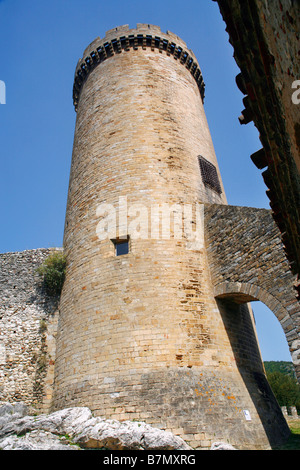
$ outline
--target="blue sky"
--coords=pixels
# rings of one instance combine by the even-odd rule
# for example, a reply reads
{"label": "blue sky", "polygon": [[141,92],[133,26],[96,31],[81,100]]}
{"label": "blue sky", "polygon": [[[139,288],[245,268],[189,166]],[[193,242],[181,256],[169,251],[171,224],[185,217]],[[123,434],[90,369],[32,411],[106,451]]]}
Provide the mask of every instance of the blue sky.
{"label": "blue sky", "polygon": [[[237,120],[243,108],[242,95],[235,83],[235,77],[239,72],[233,57],[233,52],[217,4],[211,0],[170,0],[145,2],[133,0],[124,1],[82,0],[4,0],[0,1],[0,50],[1,58],[0,79],[6,83],[6,105],[0,105],[1,170],[0,175],[1,212],[0,252],[19,251],[41,247],[61,246],[62,242],[75,119],[76,115],[72,103],[72,89],[75,66],[85,47],[98,36],[103,37],[108,29],[124,24],[134,27],[138,22],[159,25],[163,31],[169,30],[179,35],[196,55],[206,83],[205,109],[219,164],[229,204],[262,208],[269,208],[266,189],[260,173],[252,163],[250,155],[261,148],[258,132],[252,124],[241,126]],[[286,342],[278,323],[273,314],[267,322],[268,311],[261,303],[255,303],[254,308],[259,333],[268,338],[272,329],[280,336],[270,343],[279,345],[275,350],[261,344],[264,360],[290,360]]]}

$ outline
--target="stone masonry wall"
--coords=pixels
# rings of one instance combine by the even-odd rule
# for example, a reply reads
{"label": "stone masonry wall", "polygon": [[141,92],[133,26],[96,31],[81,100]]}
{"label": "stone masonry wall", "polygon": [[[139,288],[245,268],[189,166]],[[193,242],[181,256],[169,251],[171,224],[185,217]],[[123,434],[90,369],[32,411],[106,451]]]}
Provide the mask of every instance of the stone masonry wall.
{"label": "stone masonry wall", "polygon": [[22,401],[37,410],[42,411],[49,411],[52,395],[55,354],[55,340],[57,321],[57,299],[47,296],[43,288],[41,279],[36,271],[38,267],[53,250],[49,249],[38,249],[0,254],[0,296],[1,300],[0,309],[0,402],[11,401]]}
{"label": "stone masonry wall", "polygon": [[230,298],[239,303],[259,300],[265,303],[274,313],[282,326],[288,342],[298,379],[300,379],[300,321],[299,314],[300,306],[297,300],[294,285],[297,277],[291,273],[285,254],[278,229],[269,210],[243,207],[218,205],[205,205],[205,229],[208,254],[216,298]]}

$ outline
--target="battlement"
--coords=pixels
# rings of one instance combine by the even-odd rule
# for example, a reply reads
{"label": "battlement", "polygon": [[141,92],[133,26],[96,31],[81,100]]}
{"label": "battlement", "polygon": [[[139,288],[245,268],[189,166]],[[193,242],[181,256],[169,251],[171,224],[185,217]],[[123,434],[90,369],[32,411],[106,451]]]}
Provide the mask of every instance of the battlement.
{"label": "battlement", "polygon": [[164,34],[158,26],[148,24],[138,23],[135,29],[130,29],[128,24],[114,28],[107,31],[104,38],[97,37],[85,50],[82,58],[78,61],[75,72],[73,91],[73,101],[76,111],[82,86],[91,71],[99,64],[105,60],[115,55],[129,51],[131,49],[136,50],[140,48],[144,50],[149,48],[153,51],[157,51],[172,56],[190,71],[198,86],[203,101],[205,86],[200,68],[196,59],[192,51],[188,49],[186,43],[175,34],[169,31]]}

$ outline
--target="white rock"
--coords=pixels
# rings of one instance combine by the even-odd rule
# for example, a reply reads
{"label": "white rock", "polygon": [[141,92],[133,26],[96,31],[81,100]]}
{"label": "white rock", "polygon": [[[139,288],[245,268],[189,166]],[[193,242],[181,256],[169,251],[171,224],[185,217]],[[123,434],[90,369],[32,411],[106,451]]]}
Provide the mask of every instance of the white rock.
{"label": "white rock", "polygon": [[0,440],[0,448],[3,450],[81,450],[78,446],[70,445],[67,440],[62,439],[55,435],[51,433],[39,430],[35,430],[20,437],[15,435],[7,437],[7,438]]}
{"label": "white rock", "polygon": [[232,445],[222,442],[214,442],[211,446],[210,450],[236,450]]}
{"label": "white rock", "polygon": [[[17,414],[11,414],[11,408],[7,406],[7,412],[3,416],[9,420],[0,424],[0,448],[5,449],[37,448],[45,449],[49,437],[49,448],[56,448],[61,445],[66,446],[58,436],[68,435],[71,441],[83,448],[104,448],[114,450],[140,450],[144,449],[185,450],[192,449],[181,438],[170,433],[153,427],[143,422],[134,422],[128,421],[122,422],[93,417],[91,411],[86,407],[69,408],[46,415],[32,416],[25,416],[16,419]],[[18,434],[22,438],[17,438]]]}

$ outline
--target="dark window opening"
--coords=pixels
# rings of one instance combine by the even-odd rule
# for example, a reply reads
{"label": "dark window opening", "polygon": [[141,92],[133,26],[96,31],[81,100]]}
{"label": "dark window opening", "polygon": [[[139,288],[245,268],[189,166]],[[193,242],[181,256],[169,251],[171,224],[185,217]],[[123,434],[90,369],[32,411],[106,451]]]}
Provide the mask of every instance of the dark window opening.
{"label": "dark window opening", "polygon": [[182,48],[178,46],[177,49],[177,53],[176,58],[179,58],[182,52]]}
{"label": "dark window opening", "polygon": [[175,45],[176,44],[172,43],[171,42],[170,49],[171,54],[174,54],[175,49]]}
{"label": "dark window opening", "polygon": [[156,36],[155,39],[155,47],[159,48],[160,40],[160,38]]}
{"label": "dark window opening", "polygon": [[203,157],[202,156],[198,156],[199,163],[202,177],[203,183],[208,186],[219,194],[223,193],[222,192],[222,191],[217,171],[215,166],[210,162]]}
{"label": "dark window opening", "polygon": [[103,43],[105,44],[103,45],[106,53],[108,57],[112,56],[113,55],[112,52],[111,46],[109,42],[105,42],[107,43]]}
{"label": "dark window opening", "polygon": [[150,35],[146,35],[146,45],[150,47],[152,42],[152,36]]}
{"label": "dark window opening", "polygon": [[138,34],[137,37],[139,47],[140,46],[144,45],[143,44],[143,36],[142,34]]}
{"label": "dark window opening", "polygon": [[114,245],[115,249],[115,255],[118,256],[124,255],[129,253],[129,237],[125,238],[121,238],[113,239],[112,241]]}
{"label": "dark window opening", "polygon": [[168,44],[168,40],[164,39],[163,40],[163,50],[166,51],[167,49]]}
{"label": "dark window opening", "polygon": [[133,47],[134,45],[134,35],[130,35],[128,36],[129,42],[130,47]]}
{"label": "dark window opening", "polygon": [[182,56],[182,63],[184,64],[186,61],[188,56],[187,52],[184,52]]}

